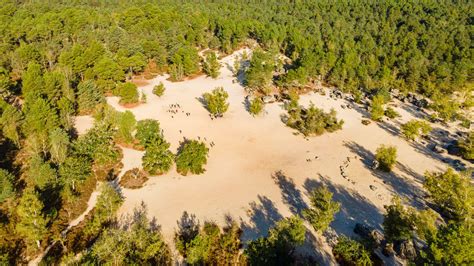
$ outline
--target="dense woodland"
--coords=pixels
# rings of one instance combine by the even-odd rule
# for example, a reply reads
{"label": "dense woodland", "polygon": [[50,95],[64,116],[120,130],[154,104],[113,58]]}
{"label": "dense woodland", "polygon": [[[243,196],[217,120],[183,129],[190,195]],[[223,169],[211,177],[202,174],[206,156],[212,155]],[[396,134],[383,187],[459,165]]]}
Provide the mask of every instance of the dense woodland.
{"label": "dense woodland", "polygon": [[[118,143],[145,149],[144,169],[153,174],[167,172],[175,160],[181,173],[203,173],[208,148],[193,139],[183,143],[176,155],[169,151],[169,145],[159,133],[159,124],[151,121],[136,121],[131,113],[117,114],[105,104],[105,95],[120,95],[122,104],[137,104],[141,99],[135,85],[127,82],[132,75],[168,72],[175,81],[204,73],[216,77],[216,56],[213,52],[204,59],[197,52],[207,47],[226,55],[254,40],[261,47],[255,51],[245,72],[247,87],[266,93],[271,86],[281,90],[298,89],[317,80],[359,97],[397,90],[400,94],[417,93],[429,99],[430,107],[442,121],[466,120],[465,113],[473,104],[473,3],[469,1],[312,1],[153,1],[122,1],[118,3],[95,1],[16,1],[0,0],[0,264],[18,264],[33,259],[51,243],[55,243],[44,260],[52,263],[171,264],[171,252],[157,229],[147,218],[145,206],[138,208],[133,218],[118,222],[115,213],[122,201],[120,194],[106,182],[115,179],[120,167],[121,152]],[[436,212],[419,211],[406,207],[398,200],[388,207],[384,227],[387,239],[396,244],[411,238],[422,239],[426,244],[423,252],[410,259],[435,264],[469,264],[474,261],[473,202],[473,187],[466,176],[450,170],[445,173],[427,173],[426,186]],[[306,219],[317,231],[324,231],[339,208],[331,199],[330,192],[322,188],[314,193],[313,206],[301,217],[296,216],[282,220],[264,236],[247,244],[245,251],[241,254],[240,229],[233,223],[222,229],[210,222],[182,229],[175,239],[176,249],[192,264],[233,264],[237,262],[259,265],[290,264],[294,259],[294,249],[304,241],[305,230],[302,219]],[[342,125],[332,114],[322,113],[313,107],[302,109],[297,106],[290,124],[307,135],[336,130]],[[371,265],[371,256],[368,245],[344,237],[333,250],[340,262],[357,261],[356,265]],[[86,209],[88,199],[96,186],[101,186],[98,204],[80,225],[63,234],[68,224]],[[78,137],[73,126],[73,116],[92,113],[98,122],[86,135]],[[468,160],[473,158],[473,133],[459,142]],[[309,122],[321,116],[326,121],[322,129],[313,127]],[[255,100],[252,109],[255,114],[260,112],[262,103]],[[276,58],[279,53],[289,58],[283,62]],[[455,183],[455,190],[443,190]],[[157,93],[163,94],[164,88],[157,88]],[[135,128],[141,133],[131,135]],[[189,157],[197,151],[198,158]]]}

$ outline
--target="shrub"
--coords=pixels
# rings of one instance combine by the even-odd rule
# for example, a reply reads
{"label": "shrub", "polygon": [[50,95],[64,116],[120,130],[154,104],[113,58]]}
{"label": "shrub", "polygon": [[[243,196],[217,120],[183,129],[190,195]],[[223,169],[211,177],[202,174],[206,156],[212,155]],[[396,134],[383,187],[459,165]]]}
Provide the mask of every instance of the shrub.
{"label": "shrub", "polygon": [[406,123],[401,125],[401,130],[406,139],[410,140],[414,140],[420,136],[421,135],[426,135],[430,133],[432,129],[432,128],[428,122],[413,119]]}
{"label": "shrub", "polygon": [[135,115],[134,117],[133,113],[127,110],[128,111],[126,111],[122,113],[118,113],[117,122],[117,130],[116,135],[118,139],[118,140],[122,141],[126,143],[131,143],[133,140],[132,132],[135,130],[136,122]]}
{"label": "shrub", "polygon": [[124,173],[120,180],[120,185],[123,187],[131,189],[137,189],[142,187],[144,183],[148,180],[148,178],[145,172],[137,168],[134,168]]}
{"label": "shrub", "polygon": [[264,108],[264,104],[261,98],[260,97],[256,97],[250,101],[249,110],[249,112],[253,115],[257,115],[261,113],[262,112]]}
{"label": "shrub", "polygon": [[341,265],[355,265],[359,266],[364,265],[373,265],[372,261],[370,257],[370,254],[362,244],[345,236],[339,237],[336,245],[333,249],[333,252],[336,259]]}
{"label": "shrub", "polygon": [[165,88],[163,83],[161,81],[159,84],[154,86],[152,93],[159,97],[163,96],[165,91]]}
{"label": "shrub", "polygon": [[169,149],[170,144],[163,140],[159,140],[152,143],[147,146],[145,153],[142,159],[142,163],[143,169],[152,175],[161,174],[165,173],[170,170],[173,163],[173,155]]}
{"label": "shrub", "polygon": [[321,232],[325,231],[333,220],[335,214],[339,211],[340,207],[340,203],[334,202],[332,199],[333,194],[325,187],[323,186],[313,190],[310,195],[311,207],[313,208],[304,209],[303,214],[304,218],[309,221],[315,230]]}
{"label": "shrub", "polygon": [[471,131],[468,136],[464,139],[461,139],[458,143],[462,157],[467,160],[474,160],[474,131]]}
{"label": "shrub", "polygon": [[218,87],[215,89],[210,93],[204,93],[203,97],[205,101],[208,111],[215,116],[221,116],[228,110],[229,104],[227,103],[228,93],[222,88],[224,87]]}
{"label": "shrub", "polygon": [[395,110],[391,107],[387,107],[385,111],[384,110],[384,115],[391,119],[393,119],[401,116],[400,115],[396,110]]}
{"label": "shrub", "polygon": [[117,87],[117,90],[118,94],[121,98],[119,102],[121,104],[133,104],[138,103],[139,99],[139,94],[136,85],[132,83],[128,82],[121,84]]}
{"label": "shrub", "polygon": [[176,157],[176,162],[177,172],[185,176],[189,171],[193,174],[201,174],[206,170],[202,167],[207,163],[207,158],[209,150],[203,142],[199,142],[195,140],[188,140],[183,142],[180,148]]}
{"label": "shrub", "polygon": [[378,149],[377,147],[375,158],[379,164],[379,168],[384,171],[389,172],[391,171],[396,162],[397,156],[397,149],[393,146],[389,146],[381,145]]}

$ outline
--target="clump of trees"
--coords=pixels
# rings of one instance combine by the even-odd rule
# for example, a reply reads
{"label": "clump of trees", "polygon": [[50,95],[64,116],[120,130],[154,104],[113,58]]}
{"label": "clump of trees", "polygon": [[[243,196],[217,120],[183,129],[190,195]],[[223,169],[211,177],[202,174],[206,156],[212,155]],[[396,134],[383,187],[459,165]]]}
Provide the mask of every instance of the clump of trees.
{"label": "clump of trees", "polygon": [[311,208],[305,209],[303,212],[303,217],[312,225],[315,230],[319,232],[323,232],[327,229],[334,218],[334,215],[339,211],[340,207],[340,203],[336,202],[332,200],[333,193],[329,191],[327,187],[322,186],[312,190],[310,196]]}
{"label": "clump of trees", "polygon": [[224,113],[228,110],[229,104],[227,101],[228,97],[228,93],[222,88],[224,87],[217,87],[210,93],[204,93],[203,96],[204,102],[205,100],[206,107],[211,114],[216,117],[222,117]]}
{"label": "clump of trees", "polygon": [[245,83],[248,88],[262,92],[265,92],[272,84],[273,72],[275,68],[275,61],[272,54],[270,52],[266,52],[258,49],[254,51],[250,60],[250,64],[245,73]]}
{"label": "clump of trees", "polygon": [[291,264],[294,260],[293,255],[296,247],[300,246],[304,243],[306,230],[301,219],[297,215],[278,221],[274,227],[269,230],[267,237],[261,237],[249,243],[247,248],[244,253],[247,261],[250,265],[275,265],[279,264],[286,265]]}
{"label": "clump of trees", "polygon": [[329,113],[324,112],[323,110],[315,107],[314,104],[311,104],[308,109],[300,106],[288,110],[288,115],[286,118],[286,124],[290,127],[296,129],[306,136],[316,135],[320,135],[326,132],[333,132],[341,129],[343,124],[343,120],[338,120],[336,116],[336,111],[332,109]]}
{"label": "clump of trees", "polygon": [[116,89],[116,93],[120,98],[120,99],[119,103],[125,105],[130,104],[134,104],[138,103],[139,99],[139,95],[136,84],[129,82],[119,84]]}
{"label": "clump of trees", "polygon": [[152,92],[154,94],[159,97],[163,96],[165,91],[165,87],[163,83],[161,81],[159,84],[154,86]]}
{"label": "clump of trees", "polygon": [[207,162],[207,159],[209,150],[204,143],[196,140],[187,140],[182,142],[175,159],[176,164],[177,172],[183,175],[187,175],[189,172],[193,174],[200,174],[205,171],[204,167]]}
{"label": "clump of trees", "polygon": [[218,60],[217,56],[215,52],[209,52],[207,55],[203,64],[203,69],[206,74],[212,78],[215,79],[219,76],[220,72],[219,73],[220,68],[220,64]]}
{"label": "clump of trees", "polygon": [[377,148],[375,156],[375,159],[378,163],[378,168],[382,170],[383,171],[390,172],[397,161],[397,151],[396,147],[392,146],[391,146],[382,145]]}
{"label": "clump of trees", "polygon": [[414,141],[415,140],[420,136],[425,136],[429,134],[432,130],[431,126],[428,122],[414,119],[411,120],[401,125],[401,130],[406,139]]}

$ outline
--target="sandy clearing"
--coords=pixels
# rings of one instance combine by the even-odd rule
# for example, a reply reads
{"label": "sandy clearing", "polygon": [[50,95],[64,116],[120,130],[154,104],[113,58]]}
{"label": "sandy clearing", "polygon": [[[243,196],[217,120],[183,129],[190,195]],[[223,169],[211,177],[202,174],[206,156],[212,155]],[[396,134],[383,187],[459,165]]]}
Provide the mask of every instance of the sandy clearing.
{"label": "sandy clearing", "polygon": [[88,115],[85,115],[81,116],[75,116],[74,119],[74,126],[78,134],[78,135],[82,135],[86,133],[88,130],[92,128],[94,123],[94,119],[92,116]]}
{"label": "sandy clearing", "polygon": [[[140,88],[147,96],[147,103],[131,109],[138,120],[150,118],[158,120],[166,138],[171,144],[171,148],[174,153],[183,137],[194,139],[199,137],[208,143],[212,141],[216,144],[210,151],[206,172],[201,175],[180,176],[174,169],[165,175],[152,177],[142,189],[136,190],[123,189],[125,201],[119,213],[129,212],[143,200],[147,204],[150,216],[154,216],[166,239],[171,241],[178,220],[184,211],[195,214],[200,221],[211,220],[224,224],[226,214],[243,223],[244,239],[251,239],[263,234],[279,219],[301,211],[307,204],[307,192],[320,183],[325,183],[334,193],[334,198],[342,203],[342,208],[332,225],[337,233],[351,234],[355,222],[364,222],[377,228],[381,228],[383,205],[388,204],[393,195],[405,196],[411,204],[421,203],[414,196],[420,188],[423,173],[427,170],[442,170],[447,166],[433,156],[428,156],[395,134],[393,122],[380,125],[373,123],[367,126],[360,124],[365,112],[357,108],[345,109],[340,107],[348,102],[312,93],[301,97],[300,103],[306,105],[312,102],[318,107],[328,110],[333,107],[345,122],[342,131],[305,140],[302,136],[294,136],[294,130],[284,126],[279,117],[285,112],[279,103],[267,104],[265,115],[253,119],[244,108],[245,91],[240,84],[232,82],[233,78],[229,68],[237,52],[220,60],[223,64],[220,76],[215,80],[203,76],[188,81],[172,83],[166,80],[167,76],[160,76],[150,81],[149,85]],[[205,92],[212,90],[221,85],[229,94],[230,109],[222,119],[212,120],[198,99]],[[398,166],[391,174],[370,170],[370,164],[376,149],[381,144],[395,145],[398,149]],[[124,148],[124,171],[140,165],[140,152]],[[162,81],[167,90],[161,99],[151,93],[152,87]],[[341,176],[339,168],[349,156],[350,162],[346,171],[351,182]],[[172,114],[167,112],[170,104],[180,103],[182,113]],[[406,121],[413,118],[412,114],[397,107],[402,116],[398,121]],[[110,97],[106,100],[119,111],[127,110],[118,105],[118,98]],[[377,188],[373,191],[369,185],[373,185]]]}

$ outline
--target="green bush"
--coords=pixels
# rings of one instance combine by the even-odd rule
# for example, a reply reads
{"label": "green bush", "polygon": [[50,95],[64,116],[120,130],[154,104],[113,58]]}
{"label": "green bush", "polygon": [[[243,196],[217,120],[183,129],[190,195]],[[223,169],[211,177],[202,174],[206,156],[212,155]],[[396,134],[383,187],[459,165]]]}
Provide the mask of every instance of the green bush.
{"label": "green bush", "polygon": [[264,108],[264,104],[261,98],[259,97],[254,97],[250,102],[249,107],[249,111],[252,115],[256,115],[260,114],[263,110]]}
{"label": "green bush", "polygon": [[330,224],[333,220],[335,215],[340,209],[340,203],[332,201],[333,192],[332,194],[325,186],[323,186],[313,190],[310,195],[311,207],[303,211],[303,217],[310,222],[310,223],[316,231],[324,232],[328,228]]}
{"label": "green bush", "polygon": [[344,236],[339,237],[336,245],[333,249],[334,256],[335,256],[337,261],[342,265],[353,265],[357,266],[374,265],[371,259],[370,254],[361,243]]}
{"label": "green bush", "polygon": [[159,122],[155,120],[151,119],[144,119],[146,120],[141,120],[137,122],[136,129],[135,138],[139,141],[141,145],[145,148],[151,144],[162,139],[162,134],[161,136]]}
{"label": "green bush", "polygon": [[379,164],[379,169],[384,170],[382,171],[390,172],[395,164],[397,159],[397,149],[393,146],[389,146],[381,145],[376,151],[375,158]]}
{"label": "green bush", "polygon": [[203,64],[203,69],[206,74],[214,79],[218,77],[220,73],[219,72],[220,64],[218,61],[217,56],[215,52],[210,52],[206,57],[206,59]]}
{"label": "green bush", "polygon": [[463,139],[461,139],[458,143],[458,145],[460,149],[462,157],[467,160],[474,160],[474,131],[471,131],[467,137]]}
{"label": "green bush", "polygon": [[128,82],[125,83],[121,84],[116,89],[120,97],[120,99],[119,103],[122,104],[133,104],[138,103],[139,99],[139,94],[136,85],[132,83]]}
{"label": "green bush", "polygon": [[385,104],[385,101],[382,95],[377,95],[373,97],[371,104],[371,112],[370,110],[371,119],[375,121],[381,121],[385,113],[383,105]]}
{"label": "green bush", "polygon": [[400,117],[400,114],[395,110],[391,107],[387,107],[384,112],[384,115],[391,119],[396,119],[394,118]]}
{"label": "green bush", "polygon": [[329,113],[326,113],[321,109],[315,107],[312,103],[309,108],[296,107],[298,108],[288,110],[288,114],[286,124],[290,127],[296,129],[302,133],[306,136],[315,135],[320,135],[327,131],[328,132],[333,132],[341,129],[343,124],[343,120],[337,120],[336,112],[333,108]]}
{"label": "green bush", "polygon": [[432,128],[428,122],[413,119],[404,124],[401,125],[401,131],[404,136],[409,140],[413,140],[417,139],[420,135],[426,135],[430,133],[432,129]]}
{"label": "green bush", "polygon": [[224,87],[218,87],[215,89],[210,93],[204,93],[203,95],[204,101],[205,99],[206,106],[209,112],[216,117],[221,116],[228,110],[229,104],[227,103],[228,93],[222,88]]}
{"label": "green bush", "polygon": [[165,88],[163,83],[161,81],[159,84],[154,86],[153,89],[152,93],[159,97],[163,96],[165,91]]}
{"label": "green bush", "polygon": [[7,199],[15,195],[15,190],[14,185],[15,177],[6,170],[0,168],[0,203],[1,203]]}
{"label": "green bush", "polygon": [[173,163],[173,155],[169,149],[170,144],[163,140],[159,140],[151,143],[152,144],[147,145],[145,153],[142,159],[142,163],[143,169],[152,175],[157,175],[165,173],[170,170]]}
{"label": "green bush", "polygon": [[209,150],[203,142],[199,142],[195,140],[188,140],[183,142],[180,148],[176,157],[176,162],[177,172],[183,175],[187,175],[189,171],[193,174],[201,174],[206,170],[202,167],[207,163],[207,158]]}

